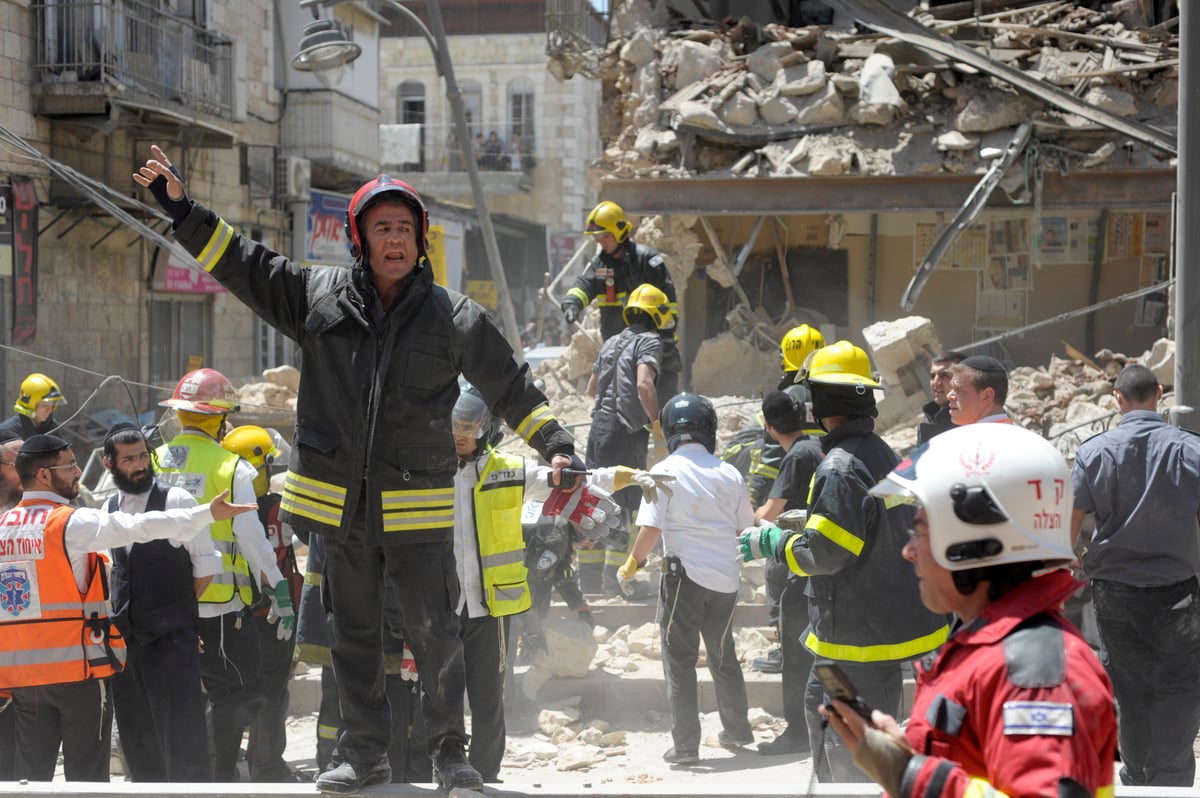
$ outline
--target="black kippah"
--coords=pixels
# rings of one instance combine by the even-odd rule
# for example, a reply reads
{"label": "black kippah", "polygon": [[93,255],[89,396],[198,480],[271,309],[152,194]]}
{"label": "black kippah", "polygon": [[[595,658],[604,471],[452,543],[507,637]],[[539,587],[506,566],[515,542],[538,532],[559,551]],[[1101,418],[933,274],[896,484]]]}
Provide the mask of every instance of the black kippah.
{"label": "black kippah", "polygon": [[975,369],[982,372],[994,372],[1007,373],[1007,370],[1001,361],[993,357],[984,355],[975,355],[969,357],[962,361],[962,365]]}
{"label": "black kippah", "polygon": [[134,431],[140,434],[142,433],[141,429],[130,422],[123,421],[115,424],[106,432],[104,441],[106,441],[112,438],[116,435],[124,431]]}
{"label": "black kippah", "polygon": [[36,455],[53,453],[69,448],[70,444],[60,437],[50,434],[39,434],[31,437],[24,442],[19,450],[19,454],[27,454]]}

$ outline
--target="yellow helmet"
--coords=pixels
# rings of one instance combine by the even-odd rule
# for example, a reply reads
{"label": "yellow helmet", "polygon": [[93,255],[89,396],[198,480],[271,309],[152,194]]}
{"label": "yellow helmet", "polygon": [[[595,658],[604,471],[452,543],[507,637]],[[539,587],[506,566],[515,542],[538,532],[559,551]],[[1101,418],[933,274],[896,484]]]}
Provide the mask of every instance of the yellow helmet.
{"label": "yellow helmet", "polygon": [[789,330],[784,336],[781,342],[780,349],[783,372],[798,372],[802,367],[809,354],[825,345],[823,336],[820,330],[807,324],[802,324]]}
{"label": "yellow helmet", "polygon": [[14,406],[15,412],[31,418],[40,402],[65,403],[66,399],[53,379],[41,373],[30,373],[21,384],[19,396]]}
{"label": "yellow helmet", "polygon": [[612,234],[620,244],[629,238],[631,227],[622,208],[613,201],[604,201],[596,205],[587,218],[585,234],[595,236],[606,232]]}
{"label": "yellow helmet", "polygon": [[630,325],[629,312],[632,309],[640,310],[651,318],[655,326],[659,330],[670,327],[673,320],[668,298],[662,290],[651,284],[647,283],[638,286],[629,295],[623,314],[626,325]]}
{"label": "yellow helmet", "polygon": [[870,361],[865,351],[845,339],[831,345],[815,350],[809,357],[797,376],[796,382],[804,381],[821,384],[866,386],[874,388],[882,387],[871,367]]}
{"label": "yellow helmet", "polygon": [[254,482],[256,495],[264,495],[268,490],[269,476],[265,467],[276,461],[280,452],[272,435],[263,427],[252,425],[243,425],[231,430],[221,442],[223,448],[239,455],[250,463],[258,472]]}

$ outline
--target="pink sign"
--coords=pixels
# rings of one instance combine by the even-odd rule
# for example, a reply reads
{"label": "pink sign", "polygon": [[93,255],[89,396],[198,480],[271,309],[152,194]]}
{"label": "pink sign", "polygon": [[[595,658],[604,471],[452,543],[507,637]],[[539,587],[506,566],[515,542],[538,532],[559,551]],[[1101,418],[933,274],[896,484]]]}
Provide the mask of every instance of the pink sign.
{"label": "pink sign", "polygon": [[228,292],[225,288],[214,278],[198,266],[186,266],[178,263],[173,258],[168,260],[164,272],[161,290],[169,292],[211,294]]}

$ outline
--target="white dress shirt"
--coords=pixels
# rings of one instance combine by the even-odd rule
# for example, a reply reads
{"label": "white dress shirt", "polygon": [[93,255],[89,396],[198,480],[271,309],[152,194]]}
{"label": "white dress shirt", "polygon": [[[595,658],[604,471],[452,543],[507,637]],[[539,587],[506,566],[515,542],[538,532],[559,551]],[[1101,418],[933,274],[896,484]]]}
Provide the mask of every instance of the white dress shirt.
{"label": "white dress shirt", "polygon": [[744,480],[735,467],[712,454],[700,443],[685,443],[651,469],[651,473],[674,475],[670,495],[660,491],[657,501],[652,503],[643,499],[637,514],[636,525],[661,528],[664,552],[680,558],[688,578],[702,587],[721,593],[731,593],[739,590],[740,560],[738,553],[738,537],[742,529],[754,525],[755,521]]}
{"label": "white dress shirt", "polygon": [[[223,563],[220,553],[216,551],[209,533],[207,529],[186,540],[169,540],[170,544],[176,548],[183,547],[190,556],[193,578],[199,578],[218,575],[223,570]],[[135,494],[118,491],[118,510],[130,514],[145,512],[150,491],[139,494]],[[184,509],[197,506],[197,501],[185,490],[173,486],[168,488],[165,509]],[[134,544],[130,543],[125,546],[126,551],[130,550]]]}
{"label": "white dress shirt", "polygon": [[[86,554],[138,542],[146,542],[158,539],[186,540],[207,529],[214,521],[208,505],[148,512],[136,515],[121,512],[109,513],[101,509],[86,507],[75,508],[65,526],[64,543],[80,591],[86,591],[89,577]],[[48,491],[26,491],[21,500],[66,505],[70,502],[56,493]],[[22,513],[25,508],[17,507],[5,514]]]}

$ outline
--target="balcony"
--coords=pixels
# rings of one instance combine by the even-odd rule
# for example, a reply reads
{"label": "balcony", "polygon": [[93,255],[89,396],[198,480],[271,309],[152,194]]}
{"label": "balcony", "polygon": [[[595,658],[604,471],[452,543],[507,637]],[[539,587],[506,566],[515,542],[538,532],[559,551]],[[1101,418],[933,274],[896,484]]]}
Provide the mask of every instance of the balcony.
{"label": "balcony", "polygon": [[[420,190],[443,196],[469,195],[471,191],[461,150],[458,146],[454,125],[414,124],[383,124],[379,125],[380,159],[382,168],[393,173],[404,173],[404,179]],[[483,190],[490,195],[516,194],[531,191],[537,159],[535,142],[528,137],[500,139],[489,146],[486,139],[476,138],[474,152]],[[482,129],[493,130],[485,124]],[[495,129],[505,129],[498,124]]]}
{"label": "balcony", "polygon": [[35,17],[37,48],[34,67],[38,80],[33,87],[36,114],[65,119],[109,130],[120,120],[120,125],[165,125],[188,130],[199,146],[230,146],[233,136],[227,123],[234,119],[233,40],[162,11],[142,0],[110,0],[101,3],[82,0],[39,0],[31,4]]}

